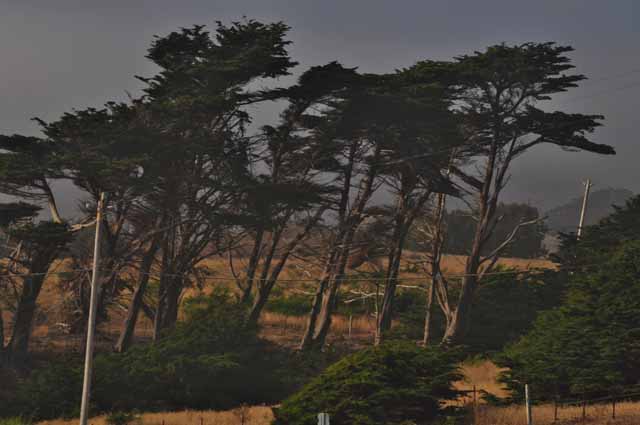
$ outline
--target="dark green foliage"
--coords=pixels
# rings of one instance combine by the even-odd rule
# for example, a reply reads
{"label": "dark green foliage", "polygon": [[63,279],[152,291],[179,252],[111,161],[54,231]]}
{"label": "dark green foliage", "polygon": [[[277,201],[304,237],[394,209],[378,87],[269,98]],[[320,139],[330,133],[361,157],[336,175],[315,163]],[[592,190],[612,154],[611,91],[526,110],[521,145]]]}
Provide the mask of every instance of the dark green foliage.
{"label": "dark green foliage", "polygon": [[109,425],[128,425],[137,424],[141,422],[140,416],[134,413],[130,412],[113,412],[106,416],[106,423]]}
{"label": "dark green foliage", "polygon": [[0,419],[0,425],[31,425],[31,421],[27,419],[20,417],[11,417],[4,419]]}
{"label": "dark green foliage", "polygon": [[47,418],[72,417],[79,414],[81,387],[82,389],[82,370],[79,364],[79,359],[59,359],[54,363],[43,369],[33,372],[27,381],[17,388],[13,398],[7,400],[9,411],[2,411],[2,415],[23,415],[37,420]]}
{"label": "dark green foliage", "polygon": [[4,203],[0,204],[0,228],[5,228],[23,219],[28,219],[34,217],[42,209],[41,207],[23,202],[18,202],[16,203]]}
{"label": "dark green foliage", "polygon": [[551,396],[556,394],[566,396],[578,392],[609,393],[614,387],[640,383],[640,327],[638,319],[640,315],[640,240],[622,242],[601,256],[598,264],[570,275],[567,297],[562,306],[539,316],[531,332],[506,350],[500,360],[500,365],[510,368],[501,378],[517,396],[520,392],[524,382],[531,384],[537,394]]}
{"label": "dark green foliage", "polygon": [[283,402],[281,407],[276,410],[275,425],[316,425],[318,412],[330,413],[332,423],[356,425],[401,424],[405,423],[429,424],[443,412],[442,401],[457,397],[451,383],[460,378],[456,365],[457,355],[434,348],[430,349],[420,348],[409,342],[395,342],[364,350],[343,359],[330,367],[296,394]]}
{"label": "dark green foliage", "polygon": [[[560,274],[549,271],[541,271],[534,273],[511,274],[511,269],[499,268],[495,271],[504,273],[487,276],[474,296],[471,315],[473,325],[467,334],[465,340],[465,354],[489,356],[500,351],[508,344],[516,340],[528,332],[539,312],[553,308],[561,303],[565,287],[564,280]],[[418,340],[423,336],[426,304],[426,297],[424,293],[411,290],[398,292],[394,306],[398,323],[390,337]],[[441,310],[435,306],[432,327],[432,341],[438,341],[444,332],[445,320]],[[452,297],[457,296],[459,283],[452,281]]]}
{"label": "dark green foliage", "polygon": [[[495,215],[504,217],[497,224],[494,230],[483,248],[483,255],[487,255],[503,242],[519,223],[539,218],[539,213],[536,208],[525,204],[499,204]],[[476,223],[469,211],[454,210],[448,213],[445,217],[447,232],[447,237],[445,245],[445,253],[467,255],[470,248]],[[546,230],[541,222],[540,223],[521,227],[515,239],[504,251],[502,255],[506,257],[535,258],[542,256],[544,252],[542,244]]]}
{"label": "dark green foliage", "polygon": [[[153,345],[135,347],[124,354],[101,354],[96,357],[92,401],[94,412],[143,410],[198,409],[226,409],[242,404],[275,403],[300,385],[300,381],[287,376],[301,364],[288,354],[258,339],[255,329],[246,326],[244,308],[231,302],[226,294],[215,294],[210,297],[191,300],[185,308],[188,316],[185,322],[179,323],[174,331]],[[11,404],[16,410],[7,414],[29,414],[37,420],[77,414],[81,386],[82,366],[78,360],[71,362],[57,362],[46,368],[35,372],[20,388]],[[308,377],[314,369],[304,365],[307,371],[299,376]]]}
{"label": "dark green foliage", "polygon": [[487,277],[476,293],[472,307],[471,320],[472,325],[465,338],[465,343],[470,353],[490,355],[501,350],[508,344],[518,339],[529,331],[539,312],[553,308],[560,304],[565,288],[564,281],[557,273],[550,271],[542,271],[531,274],[510,274],[511,269],[496,269],[505,273]]}
{"label": "dark green foliage", "polygon": [[269,311],[290,316],[303,316],[308,313],[312,300],[310,296],[298,295],[289,295],[287,296],[282,296],[270,298],[265,308]]}

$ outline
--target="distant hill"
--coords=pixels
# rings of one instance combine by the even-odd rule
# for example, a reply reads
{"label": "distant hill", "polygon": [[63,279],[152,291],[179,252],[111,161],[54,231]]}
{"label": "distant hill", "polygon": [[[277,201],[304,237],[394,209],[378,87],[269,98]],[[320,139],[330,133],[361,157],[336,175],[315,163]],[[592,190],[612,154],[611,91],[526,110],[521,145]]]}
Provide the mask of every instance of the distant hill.
{"label": "distant hill", "polygon": [[[590,192],[589,200],[585,220],[585,225],[595,224],[603,218],[609,215],[613,210],[612,204],[621,206],[625,204],[626,200],[634,196],[633,192],[625,189],[619,189],[609,188]],[[568,202],[568,203],[550,210],[545,215],[547,216],[546,225],[553,232],[563,232],[568,233],[576,231],[578,226],[580,210],[582,203],[582,198],[576,198]]]}

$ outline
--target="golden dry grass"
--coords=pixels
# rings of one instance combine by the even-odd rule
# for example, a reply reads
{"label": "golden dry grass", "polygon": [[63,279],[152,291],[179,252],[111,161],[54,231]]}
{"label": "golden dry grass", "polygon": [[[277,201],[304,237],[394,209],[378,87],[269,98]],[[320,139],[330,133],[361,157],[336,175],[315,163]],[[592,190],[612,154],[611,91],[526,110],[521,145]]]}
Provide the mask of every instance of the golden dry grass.
{"label": "golden dry grass", "polygon": [[[269,425],[274,417],[270,407],[262,406],[256,406],[254,407],[240,408],[228,411],[195,411],[191,410],[175,412],[146,413],[141,416],[141,425],[242,425]],[[79,419],[72,419],[70,420],[53,420],[40,422],[39,425],[76,425]],[[106,416],[93,417],[89,421],[89,425],[106,425]]]}
{"label": "golden dry grass", "polygon": [[[532,418],[535,425],[551,425],[578,424],[607,425],[611,424],[624,425],[635,425],[640,424],[640,402],[625,402],[616,404],[616,418],[612,420],[612,404],[591,405],[586,407],[586,418],[582,417],[582,406],[558,407],[558,421],[554,417],[554,405],[548,405],[532,406]],[[485,406],[479,406],[477,410],[475,425],[526,425],[526,414],[524,406],[495,407]]]}
{"label": "golden dry grass", "polygon": [[476,391],[485,391],[498,397],[504,397],[508,395],[506,390],[497,380],[498,374],[502,370],[491,361],[482,361],[480,362],[475,362],[462,365],[462,372],[465,376],[464,380],[456,383],[456,388],[463,390],[472,390],[475,385]]}
{"label": "golden dry grass", "polygon": [[[38,300],[39,310],[39,318],[34,325],[32,344],[33,351],[62,351],[78,349],[81,338],[73,335],[67,335],[56,325],[65,321],[62,307],[65,296],[71,296],[60,289],[60,276],[53,274],[47,278]],[[290,345],[296,344],[306,324],[306,318],[284,316],[266,313],[261,321],[264,326],[262,335],[279,343]],[[374,317],[360,316],[353,318],[351,338],[349,338],[347,317],[336,316],[333,322],[331,339],[350,339],[356,346],[370,343],[373,339]],[[203,262],[216,276],[224,279],[211,281],[203,291],[207,292],[219,286],[235,289],[229,270],[228,259],[214,258]],[[554,264],[546,260],[536,259],[525,259],[505,258],[500,260],[499,265],[524,270],[535,268],[553,268]],[[121,309],[112,309],[109,322],[101,324],[100,331],[105,337],[113,339],[118,333],[125,315]],[[461,274],[464,270],[465,256],[447,255],[443,259],[443,270],[450,275]],[[291,260],[281,275],[281,280],[310,278],[299,269],[298,260]],[[422,278],[424,274],[408,272],[406,266],[420,259],[420,254],[407,251],[400,277],[409,279]],[[279,286],[286,293],[304,291],[308,292],[313,290],[313,282],[301,283],[283,281]],[[136,338],[147,339],[152,335],[152,325],[147,318],[141,316],[136,329]],[[63,271],[69,265],[67,260],[59,260],[53,266],[51,271]],[[4,312],[5,337],[9,338],[9,326],[11,318],[8,312]],[[189,289],[184,297],[196,295],[200,290]]]}
{"label": "golden dry grass", "polygon": [[[586,416],[583,421],[583,411],[581,406],[559,406],[557,413],[558,420],[555,422],[555,407],[551,404],[533,406],[532,413],[535,425],[560,425],[579,424],[606,425],[610,424],[623,425],[640,425],[640,402],[625,402],[616,404],[616,418],[612,420],[612,403],[586,406]],[[507,391],[495,380],[501,369],[489,361],[483,361],[463,365],[462,370],[465,376],[463,381],[456,383],[457,388],[463,390],[471,390],[475,384],[477,391],[484,390],[499,397],[507,396]],[[497,407],[484,405],[479,401],[476,411],[474,425],[526,425],[526,414],[524,406]],[[467,396],[460,400],[457,405],[471,405],[473,397]]]}

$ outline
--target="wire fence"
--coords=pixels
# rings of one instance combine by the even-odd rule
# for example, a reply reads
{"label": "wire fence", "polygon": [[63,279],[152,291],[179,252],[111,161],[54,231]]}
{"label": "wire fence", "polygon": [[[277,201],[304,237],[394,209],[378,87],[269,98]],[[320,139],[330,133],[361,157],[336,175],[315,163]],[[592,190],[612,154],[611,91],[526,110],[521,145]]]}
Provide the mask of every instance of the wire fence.
{"label": "wire fence", "polygon": [[[593,423],[604,424],[614,423],[635,424],[640,424],[640,384],[626,385],[604,390],[587,391],[574,393],[569,397],[561,397],[537,396],[529,390],[529,397],[522,401],[504,406],[495,406],[482,401],[483,396],[487,393],[475,386],[471,388],[459,390],[460,397],[455,404],[459,407],[467,407],[471,416],[471,422],[475,425],[488,425],[505,424],[514,425],[579,424]],[[623,419],[625,422],[616,422]]]}

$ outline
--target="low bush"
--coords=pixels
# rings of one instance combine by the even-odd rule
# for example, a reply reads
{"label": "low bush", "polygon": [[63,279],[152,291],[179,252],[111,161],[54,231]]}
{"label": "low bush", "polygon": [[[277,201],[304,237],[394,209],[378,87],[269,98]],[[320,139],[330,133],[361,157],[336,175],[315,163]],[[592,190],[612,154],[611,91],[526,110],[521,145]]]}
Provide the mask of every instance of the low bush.
{"label": "low bush", "polygon": [[[138,346],[123,354],[108,353],[96,356],[92,400],[92,412],[129,411],[136,409],[152,411],[156,410],[195,409],[227,409],[243,404],[273,403],[285,397],[301,384],[300,379],[306,375],[296,373],[294,356],[258,338],[256,329],[247,325],[245,308],[235,303],[223,292],[208,297],[191,300],[185,307],[186,320],[155,344]],[[82,365],[77,359],[72,362],[59,362],[36,372],[20,387],[12,404],[16,414],[27,414],[37,420],[77,415],[81,387]],[[298,379],[286,378],[292,372]]]}
{"label": "low bush", "polygon": [[574,272],[570,277],[566,299],[560,307],[541,314],[530,332],[516,343],[508,347],[498,360],[500,366],[508,368],[502,377],[503,382],[511,389],[514,397],[522,397],[523,384],[528,383],[539,397],[571,397],[579,393],[583,398],[586,391],[592,398],[609,394],[616,389],[636,385],[640,382],[640,328],[638,320],[640,316],[640,240],[625,242],[609,251],[603,253],[599,263]]}
{"label": "low bush", "polygon": [[393,342],[370,348],[348,356],[337,362],[291,397],[283,402],[280,408],[275,410],[275,425],[316,425],[318,412],[329,412],[332,423],[358,425],[428,424],[442,416],[446,411],[442,401],[456,398],[458,394],[451,383],[461,378],[457,368],[458,355],[435,348],[423,349],[410,342]]}

